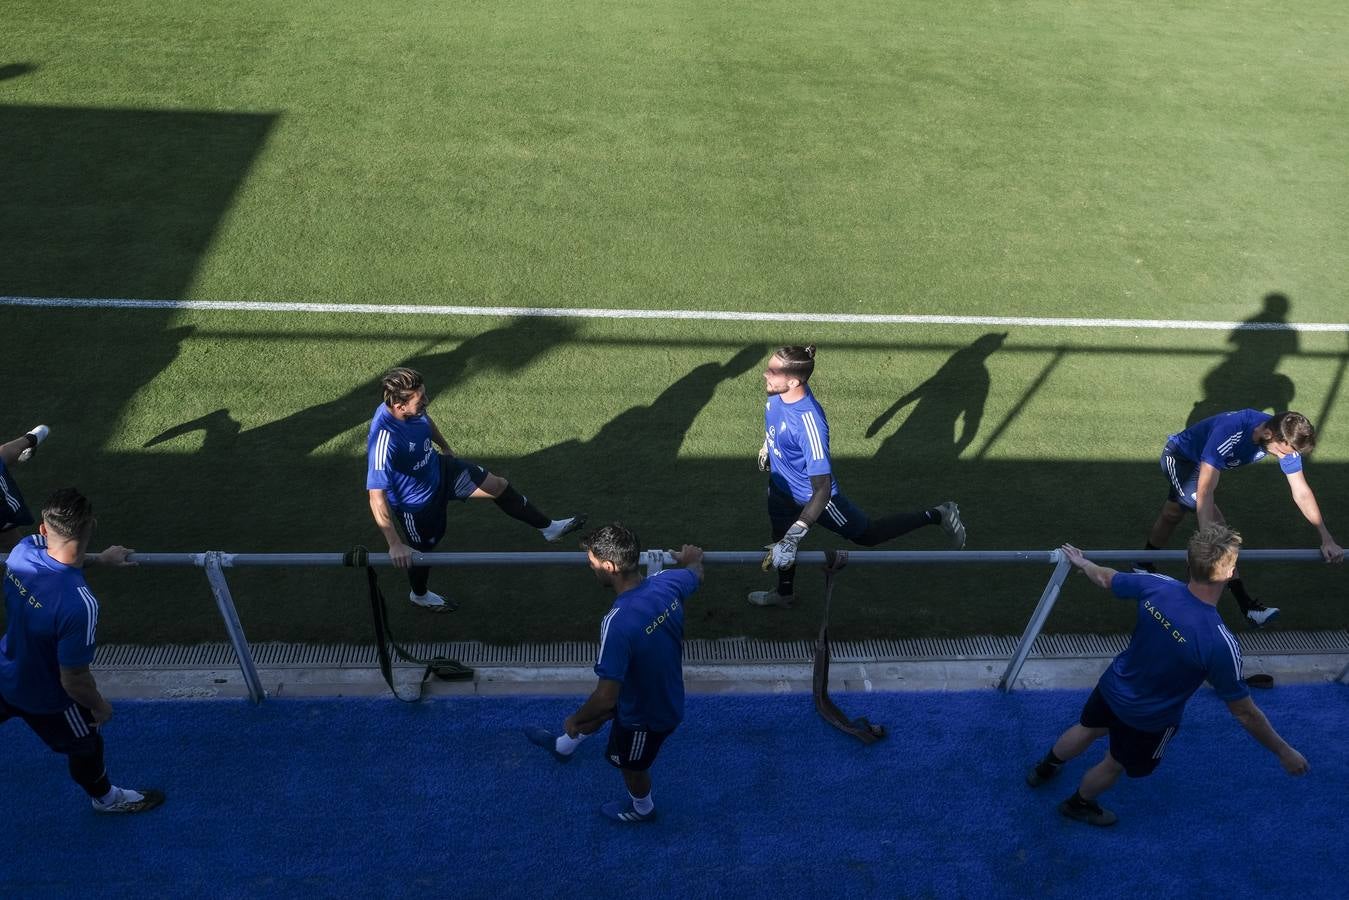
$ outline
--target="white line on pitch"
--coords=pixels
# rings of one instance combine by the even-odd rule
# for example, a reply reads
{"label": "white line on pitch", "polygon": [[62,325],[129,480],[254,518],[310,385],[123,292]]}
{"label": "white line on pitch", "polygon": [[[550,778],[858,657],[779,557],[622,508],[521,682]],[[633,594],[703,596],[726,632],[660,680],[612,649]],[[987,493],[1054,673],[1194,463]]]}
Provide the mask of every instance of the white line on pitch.
{"label": "white line on pitch", "polygon": [[710,321],[787,322],[838,324],[1020,326],[1043,328],[1081,328],[1183,330],[1233,330],[1349,333],[1349,323],[1304,323],[1112,318],[890,314],[868,314],[736,311],[525,307],[343,303],[116,299],[110,298],[53,298],[0,296],[0,306],[99,309],[189,310],[371,315],[463,316]]}

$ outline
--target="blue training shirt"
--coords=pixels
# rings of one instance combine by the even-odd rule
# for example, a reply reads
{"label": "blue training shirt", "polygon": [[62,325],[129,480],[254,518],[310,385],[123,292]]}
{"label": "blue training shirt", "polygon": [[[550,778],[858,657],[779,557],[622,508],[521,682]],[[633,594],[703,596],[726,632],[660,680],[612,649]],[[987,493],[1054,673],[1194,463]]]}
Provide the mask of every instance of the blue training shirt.
{"label": "blue training shirt", "polygon": [[663,570],[644,579],[639,585],[618,595],[611,610],[602,621],[599,657],[594,669],[598,678],[622,682],[617,709],[617,722],[625,728],[643,728],[656,731],[671,731],[683,720],[684,690],[682,671],[682,650],[685,600],[696,591],[701,582],[689,568]]}
{"label": "blue training shirt", "polygon": [[[1268,454],[1252,437],[1253,430],[1271,419],[1270,414],[1250,408],[1236,411],[1221,413],[1198,422],[1181,432],[1170,436],[1168,443],[1177,455],[1196,463],[1205,462],[1221,471],[1236,468],[1258,461]],[[1279,459],[1282,471],[1291,474],[1302,470],[1302,457],[1295,452]]]}
{"label": "blue training shirt", "polygon": [[367,490],[384,490],[391,507],[402,510],[417,510],[435,497],[441,478],[440,454],[434,444],[429,420],[424,414],[401,421],[386,405],[380,403],[371,421],[367,446]]}
{"label": "blue training shirt", "polygon": [[1249,696],[1249,690],[1241,678],[1241,654],[1238,642],[1223,623],[1216,608],[1193,595],[1186,584],[1161,574],[1117,574],[1112,578],[1111,589],[1117,597],[1139,600],[1137,621],[1129,646],[1118,656],[1099,681],[1099,688],[1114,713],[1127,724],[1142,731],[1159,732],[1180,723],[1185,703],[1206,679],[1212,684],[1218,696],[1226,702]]}
{"label": "blue training shirt", "polygon": [[4,570],[4,587],[7,621],[6,633],[0,640],[0,694],[9,704],[33,714],[61,713],[74,703],[60,683],[60,667],[77,668],[93,662],[99,607],[79,568],[68,566],[51,558],[45,550],[46,539],[33,534],[23,539],[9,554]]}
{"label": "blue training shirt", "polygon": [[[770,484],[781,493],[789,495],[798,503],[806,504],[812,496],[810,476],[832,474],[829,444],[829,427],[823,411],[807,386],[805,396],[794,403],[785,403],[778,394],[770,396],[766,404],[765,431],[771,463]],[[835,478],[831,483],[831,496],[838,495],[838,486]]]}

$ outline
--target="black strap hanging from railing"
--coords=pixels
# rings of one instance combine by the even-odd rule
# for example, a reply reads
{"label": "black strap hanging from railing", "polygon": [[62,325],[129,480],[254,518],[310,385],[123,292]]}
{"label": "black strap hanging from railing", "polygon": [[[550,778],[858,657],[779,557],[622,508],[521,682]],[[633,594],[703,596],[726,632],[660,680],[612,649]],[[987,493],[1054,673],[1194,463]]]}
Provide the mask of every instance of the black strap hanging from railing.
{"label": "black strap hanging from railing", "polygon": [[[428,660],[413,655],[396,640],[388,623],[387,603],[379,585],[376,570],[368,563],[368,549],[359,546],[344,554],[343,565],[351,567],[364,567],[366,571],[376,647],[381,672],[393,695],[403,702],[416,702],[421,699],[425,685],[432,675],[442,680],[452,681],[473,679],[473,669],[447,657],[434,657]],[[427,666],[413,696],[407,697],[400,695],[393,681],[390,647],[400,660]]]}
{"label": "black strap hanging from railing", "polygon": [[828,686],[831,652],[828,631],[830,608],[835,575],[846,565],[848,555],[846,551],[825,550],[825,596],[823,617],[815,647],[813,674],[813,694],[817,711],[826,722],[866,744],[872,744],[884,737],[886,733],[884,726],[870,723],[866,717],[850,718],[839,709],[828,695]]}

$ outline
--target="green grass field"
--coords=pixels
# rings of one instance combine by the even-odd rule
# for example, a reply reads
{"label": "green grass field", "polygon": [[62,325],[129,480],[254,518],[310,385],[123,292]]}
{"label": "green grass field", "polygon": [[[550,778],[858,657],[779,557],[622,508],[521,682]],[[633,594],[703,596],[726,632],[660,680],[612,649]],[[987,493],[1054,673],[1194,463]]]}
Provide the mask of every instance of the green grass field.
{"label": "green grass field", "polygon": [[[1143,2],[1117,9],[1085,3],[600,3],[250,2],[206,8],[163,2],[8,2],[0,44],[0,295],[1239,320],[1272,315],[1261,299],[1276,290],[1289,296],[1288,321],[1345,322],[1349,188],[1342,157],[1349,111],[1349,9],[1319,0],[1293,6]],[[1324,441],[1307,471],[1336,536],[1349,541],[1349,342],[1343,333],[844,325],[0,308],[0,334],[11,351],[0,387],[0,435],[48,422],[53,439],[17,476],[32,506],[53,487],[75,482],[99,504],[100,538],[148,550],[307,551],[378,543],[363,492],[365,434],[383,367],[408,362],[427,374],[436,418],[456,449],[510,478],[548,510],[629,522],[650,546],[694,540],[711,549],[748,549],[764,542],[760,370],[773,345],[810,341],[822,346],[814,386],[829,414],[841,486],[872,514],[957,498],[977,549],[1139,546],[1166,491],[1155,456],[1194,411],[1290,404],[1318,421]],[[845,637],[1019,632],[1048,574],[1044,568],[850,570],[840,581],[834,632]],[[434,576],[465,602],[453,617],[397,616],[408,637],[500,641],[589,639],[608,600],[581,569]],[[241,616],[252,640],[365,640],[369,629],[360,579],[349,570],[231,573]],[[105,642],[193,642],[223,634],[200,572],[95,573]],[[750,610],[741,598],[766,580],[750,570],[715,569],[688,627],[690,636],[807,637],[819,607],[808,573],[803,611]],[[1226,477],[1219,502],[1253,547],[1315,547],[1273,464]],[[1247,579],[1292,629],[1347,626],[1344,571],[1264,565]],[[445,549],[541,549],[538,538],[488,505],[454,510]],[[1065,593],[1051,630],[1123,629],[1131,617],[1078,581]],[[939,534],[923,532],[893,546],[937,548]],[[839,545],[819,528],[806,547]]]}

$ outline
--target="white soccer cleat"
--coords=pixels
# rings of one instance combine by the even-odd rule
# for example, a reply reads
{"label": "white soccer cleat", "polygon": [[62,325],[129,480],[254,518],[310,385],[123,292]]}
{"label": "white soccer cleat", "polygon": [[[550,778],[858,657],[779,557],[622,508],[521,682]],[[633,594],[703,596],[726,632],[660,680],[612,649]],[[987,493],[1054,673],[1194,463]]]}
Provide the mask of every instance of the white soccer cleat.
{"label": "white soccer cleat", "polygon": [[165,799],[164,792],[153,789],[142,791],[113,787],[111,798],[106,803],[96,798],[91,798],[92,807],[96,812],[114,814],[128,814],[149,811],[161,805]]}
{"label": "white soccer cleat", "polygon": [[429,591],[425,594],[419,595],[414,592],[409,592],[409,600],[413,605],[435,613],[453,612],[458,608],[458,603],[450,601],[435,592]]}
{"label": "white soccer cleat", "polygon": [[547,542],[556,542],[564,536],[581,528],[585,524],[587,517],[584,513],[569,518],[558,520],[553,520],[550,525],[538,530]]}
{"label": "white soccer cleat", "polygon": [[1261,628],[1278,617],[1280,610],[1275,607],[1266,607],[1257,601],[1244,615],[1252,628]]}
{"label": "white soccer cleat", "polygon": [[20,453],[18,457],[18,462],[27,462],[34,454],[37,446],[41,444],[46,439],[50,432],[49,426],[44,425],[39,425],[27,432],[27,436],[31,436],[34,440],[34,444]]}
{"label": "white soccer cleat", "polygon": [[776,606],[781,607],[791,607],[794,602],[794,596],[784,596],[774,591],[755,591],[748,594],[746,599],[749,604],[762,607]]}

